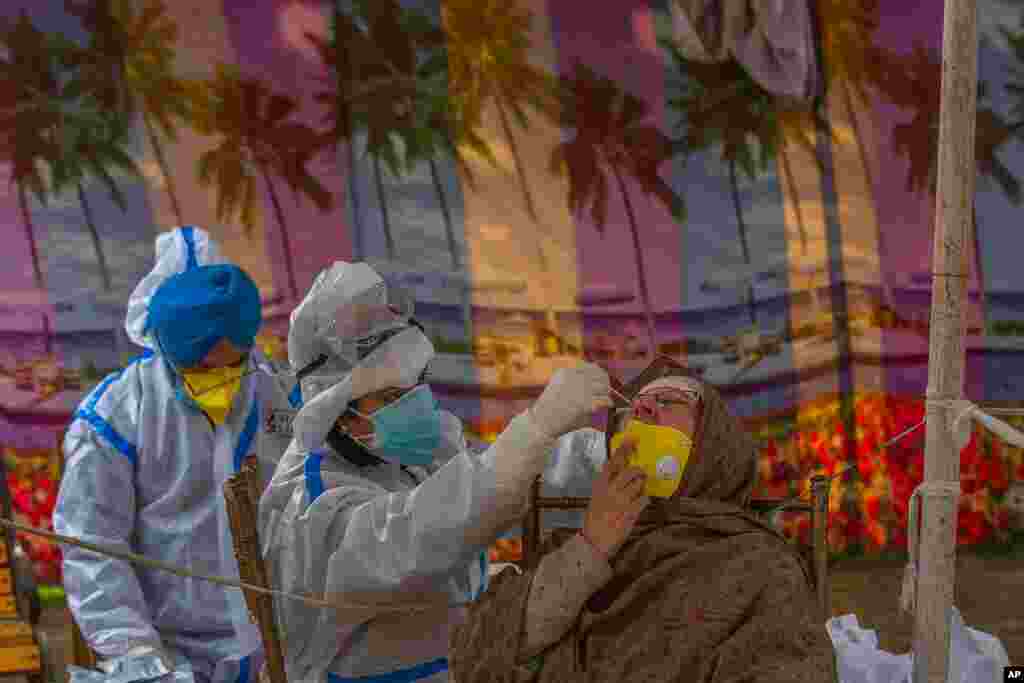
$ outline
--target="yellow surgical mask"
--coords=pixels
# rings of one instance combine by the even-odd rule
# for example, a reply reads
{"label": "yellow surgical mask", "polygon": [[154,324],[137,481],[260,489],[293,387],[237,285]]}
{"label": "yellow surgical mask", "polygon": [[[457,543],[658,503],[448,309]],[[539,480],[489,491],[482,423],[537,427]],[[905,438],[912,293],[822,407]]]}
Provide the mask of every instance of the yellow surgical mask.
{"label": "yellow surgical mask", "polygon": [[648,424],[632,418],[627,423],[624,429],[612,438],[610,444],[611,451],[609,455],[613,454],[627,437],[635,443],[635,451],[628,464],[643,470],[646,475],[645,495],[649,497],[666,498],[674,494],[681,484],[683,472],[692,450],[692,438],[685,433],[672,427]]}
{"label": "yellow surgical mask", "polygon": [[231,408],[235,396],[239,393],[245,368],[244,364],[200,370],[186,370],[182,371],[186,391],[191,399],[203,410],[214,424],[219,426],[224,423]]}

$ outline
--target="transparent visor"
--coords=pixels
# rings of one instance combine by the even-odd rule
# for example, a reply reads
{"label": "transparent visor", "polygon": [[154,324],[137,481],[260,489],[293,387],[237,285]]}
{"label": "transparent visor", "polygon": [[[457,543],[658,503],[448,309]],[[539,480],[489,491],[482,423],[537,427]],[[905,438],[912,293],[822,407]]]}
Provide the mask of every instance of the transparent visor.
{"label": "transparent visor", "polygon": [[382,335],[407,325],[414,312],[413,300],[402,288],[390,287],[382,282],[352,298],[339,297],[333,301],[331,296],[321,304],[321,321],[319,336],[340,357],[363,356],[380,343]]}

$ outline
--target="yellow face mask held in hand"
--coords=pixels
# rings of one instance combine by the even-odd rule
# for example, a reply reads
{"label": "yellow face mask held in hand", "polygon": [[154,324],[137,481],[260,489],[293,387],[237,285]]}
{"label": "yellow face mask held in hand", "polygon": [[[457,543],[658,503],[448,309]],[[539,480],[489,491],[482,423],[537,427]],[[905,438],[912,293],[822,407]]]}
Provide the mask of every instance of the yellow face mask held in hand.
{"label": "yellow face mask held in hand", "polygon": [[623,430],[612,438],[610,442],[611,454],[617,450],[625,439],[629,438],[635,443],[636,449],[628,464],[643,470],[647,477],[644,492],[647,497],[666,498],[674,494],[681,484],[683,471],[692,451],[692,438],[685,433],[672,427],[648,424],[632,418]]}
{"label": "yellow face mask held in hand", "polygon": [[223,424],[231,408],[234,399],[240,390],[242,378],[245,368],[243,363],[236,366],[198,370],[182,370],[187,394],[207,415],[216,426]]}

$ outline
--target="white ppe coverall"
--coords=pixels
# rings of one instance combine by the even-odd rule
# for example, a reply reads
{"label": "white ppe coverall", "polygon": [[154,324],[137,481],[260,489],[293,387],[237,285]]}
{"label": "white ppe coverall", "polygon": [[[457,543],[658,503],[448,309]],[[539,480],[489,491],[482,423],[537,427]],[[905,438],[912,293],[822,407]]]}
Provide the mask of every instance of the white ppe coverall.
{"label": "white ppe coverall", "polygon": [[[260,534],[269,571],[276,589],[326,600],[345,609],[319,608],[275,597],[276,613],[284,642],[288,683],[440,683],[448,681],[447,656],[450,629],[464,616],[465,606],[487,587],[487,549],[501,533],[515,527],[525,513],[530,483],[542,472],[563,430],[541,428],[529,411],[519,415],[483,454],[473,454],[467,447],[458,418],[441,410],[441,438],[430,465],[412,466],[382,458],[375,464],[355,464],[323,441],[327,433],[353,400],[383,388],[417,386],[435,350],[420,330],[408,326],[409,310],[396,303],[398,297],[368,265],[339,263],[320,275],[303,304],[293,313],[288,352],[294,372],[320,362],[317,370],[301,379],[304,405],[295,420],[295,436],[260,504]],[[365,355],[356,353],[356,340],[383,337],[382,330],[396,332]],[[607,395],[607,376],[598,369],[593,393]],[[574,396],[590,395],[589,390],[572,391]]]}
{"label": "white ppe coverall", "polygon": [[[245,375],[225,422],[217,428],[181,391],[180,381],[160,353],[148,352],[100,383],[80,404],[64,440],[66,464],[54,517],[55,531],[80,540],[138,554],[203,573],[238,577],[221,486],[245,458],[256,455],[266,483],[286,448],[289,435],[276,432],[271,414],[289,409],[285,385],[262,371]],[[261,664],[258,635],[252,625],[235,623],[228,593],[240,591],[139,566],[72,546],[63,547],[65,587],[72,613],[92,649],[104,658],[118,658],[141,649],[159,652],[174,669],[191,671],[199,683],[243,683],[254,680]],[[127,330],[137,344],[153,347],[145,326],[146,302],[162,281],[190,266],[221,263],[216,247],[199,229],[182,228],[158,237],[156,268],[136,289],[129,306]],[[254,348],[247,362],[251,368],[264,361]]]}

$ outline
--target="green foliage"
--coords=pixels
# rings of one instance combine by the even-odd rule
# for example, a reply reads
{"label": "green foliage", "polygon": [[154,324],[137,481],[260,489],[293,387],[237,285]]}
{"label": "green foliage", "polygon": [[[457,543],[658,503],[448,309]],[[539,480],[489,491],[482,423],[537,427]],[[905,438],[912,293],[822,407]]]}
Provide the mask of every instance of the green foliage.
{"label": "green foliage", "polygon": [[[907,122],[895,124],[893,132],[893,144],[896,151],[909,161],[906,183],[907,191],[935,193],[937,180],[938,148],[936,143],[939,128],[942,60],[936,51],[917,45],[910,53],[899,58],[885,87],[886,97],[896,104],[913,112],[913,118]],[[975,160],[980,180],[995,184],[1010,202],[1018,206],[1022,199],[1021,185],[1015,174],[999,159],[998,150],[1012,137],[1014,126],[988,103],[988,85],[983,81],[978,82],[978,107],[976,118]],[[1020,97],[1019,86],[1012,82],[1005,87],[1014,98]],[[1022,75],[1018,69],[1015,74],[1018,78]]]}
{"label": "green foliage", "polygon": [[83,384],[88,385],[97,382],[102,376],[94,362],[90,360],[84,363],[81,369],[80,373]]}
{"label": "green foliage", "polygon": [[635,180],[645,194],[654,195],[679,221],[685,218],[685,201],[660,177],[659,168],[682,151],[682,147],[674,143],[654,125],[647,122],[648,107],[641,99],[625,91],[615,82],[577,61],[571,76],[561,76],[559,94],[561,99],[562,127],[573,132],[571,138],[559,144],[552,154],[549,166],[551,172],[564,172],[569,182],[568,203],[570,211],[577,213],[588,208],[596,228],[603,232],[607,219],[607,208],[610,195],[607,183],[617,175]]}
{"label": "green foliage", "polygon": [[473,347],[472,342],[457,340],[449,340],[445,338],[438,337],[433,339],[433,343],[435,348],[438,353],[468,355],[472,355],[473,351]]}
{"label": "green foliage", "polygon": [[270,184],[274,175],[284,180],[296,196],[306,197],[322,211],[329,211],[333,204],[333,196],[308,169],[308,165],[323,148],[325,139],[309,126],[290,120],[299,105],[294,99],[274,92],[258,79],[243,77],[236,67],[219,64],[213,80],[205,84],[193,110],[192,123],[200,133],[220,137],[220,143],[200,156],[197,167],[200,183],[216,189],[216,209],[219,220],[239,219],[248,230],[253,231],[257,215],[258,183],[261,178]]}
{"label": "green foliage", "polygon": [[490,147],[475,129],[476,121],[466,121],[466,112],[453,105],[454,96],[449,93],[449,62],[446,37],[434,17],[391,1],[369,3],[355,2],[351,13],[336,12],[331,40],[326,41],[315,35],[306,34],[330,74],[321,80],[321,89],[312,97],[325,111],[323,122],[328,128],[327,135],[336,142],[349,142],[357,130],[365,131],[368,139],[367,153],[380,159],[396,177],[406,174],[416,162],[450,156],[456,161],[463,175],[472,186],[476,178],[463,150],[469,150],[497,167],[498,163]]}
{"label": "green foliage", "polygon": [[990,333],[996,336],[1024,336],[1024,321],[1010,320],[1001,320],[999,321],[992,321],[989,325],[990,329]]}
{"label": "green foliage", "polygon": [[[666,104],[681,117],[677,130],[686,149],[693,151],[706,151],[719,146],[722,161],[734,164],[751,179],[770,169],[781,149],[790,140],[816,159],[816,144],[812,130],[828,130],[829,126],[820,103],[795,110],[790,109],[757,83],[738,62],[704,63],[688,60],[672,40],[662,40],[661,44],[668,56],[674,77],[674,86]],[[798,119],[790,123],[780,111],[809,116],[814,128],[809,131]]]}
{"label": "green foliage", "polygon": [[55,41],[33,25],[26,14],[22,12],[14,22],[9,20],[0,24],[0,44],[5,55],[0,61],[0,81],[6,85],[0,91],[0,156],[12,164],[13,180],[30,190],[41,204],[47,204],[51,189],[44,171],[46,162],[60,155],[59,148],[51,133],[59,124],[58,112],[51,104],[59,89],[59,75],[62,67],[61,52],[55,49]]}
{"label": "green foliage", "polygon": [[[3,27],[1,40],[9,57],[0,63],[0,78],[16,85],[0,117],[0,128],[12,133],[4,148],[20,159],[24,180],[40,201],[45,201],[49,192],[59,193],[95,177],[104,184],[119,207],[125,208],[125,200],[114,176],[117,172],[137,174],[138,170],[126,149],[129,141],[130,121],[124,113],[104,106],[102,93],[92,87],[92,81],[85,77],[80,57],[81,49],[62,35],[39,31],[23,12],[15,23]],[[41,165],[49,167],[49,179],[44,178],[40,170]]]}

